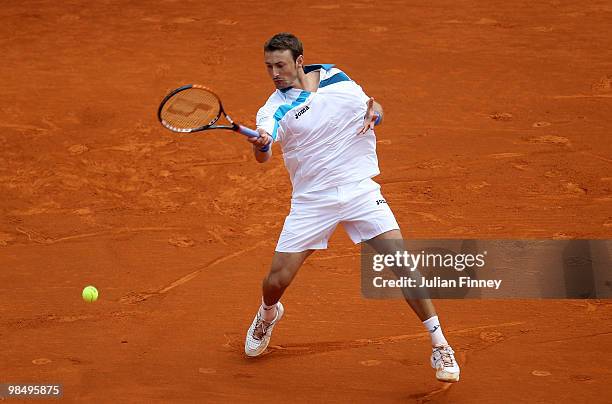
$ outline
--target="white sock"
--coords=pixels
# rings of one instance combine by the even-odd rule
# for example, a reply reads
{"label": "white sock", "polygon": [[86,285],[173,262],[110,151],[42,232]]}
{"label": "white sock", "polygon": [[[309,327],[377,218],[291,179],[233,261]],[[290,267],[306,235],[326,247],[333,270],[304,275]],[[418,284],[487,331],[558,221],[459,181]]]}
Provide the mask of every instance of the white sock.
{"label": "white sock", "polygon": [[270,306],[266,305],[262,297],[262,304],[259,311],[260,314],[264,320],[264,321],[269,322],[273,321],[276,317],[277,311],[277,304],[272,305]]}
{"label": "white sock", "polygon": [[444,336],[442,329],[437,316],[434,316],[424,321],[423,320],[423,324],[430,334],[431,339],[432,343],[432,346],[441,345],[448,345],[448,343]]}

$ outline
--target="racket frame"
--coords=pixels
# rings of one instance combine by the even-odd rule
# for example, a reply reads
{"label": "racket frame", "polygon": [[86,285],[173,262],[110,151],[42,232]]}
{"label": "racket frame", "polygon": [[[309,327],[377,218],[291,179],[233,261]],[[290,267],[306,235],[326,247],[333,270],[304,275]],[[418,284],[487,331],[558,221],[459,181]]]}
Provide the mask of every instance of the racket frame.
{"label": "racket frame", "polygon": [[[197,84],[187,84],[173,90],[163,98],[158,109],[157,116],[160,123],[166,128],[172,131],[180,133],[190,133],[213,129],[225,129],[235,131],[250,137],[260,137],[259,133],[251,129],[235,123],[231,118],[224,110],[219,96],[209,88],[205,86]],[[178,93],[192,88],[201,89],[209,92],[215,97],[219,105],[219,111],[216,117],[211,120],[208,124],[195,128],[178,128],[169,124],[169,123],[162,118],[162,109],[169,100]],[[214,125],[220,118],[223,114],[230,124],[231,125]]]}

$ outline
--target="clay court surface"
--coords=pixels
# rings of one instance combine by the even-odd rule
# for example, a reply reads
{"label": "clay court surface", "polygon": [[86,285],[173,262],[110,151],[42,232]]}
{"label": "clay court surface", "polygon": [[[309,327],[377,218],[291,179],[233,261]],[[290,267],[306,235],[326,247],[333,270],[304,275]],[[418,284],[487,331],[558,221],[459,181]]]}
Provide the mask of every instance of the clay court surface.
{"label": "clay court surface", "polygon": [[[429,337],[403,300],[364,300],[360,293],[359,250],[339,228],[326,251],[313,254],[283,299],[287,314],[275,330],[269,354],[252,361],[243,356],[243,338],[260,301],[260,286],[289,206],[290,184],[277,145],[271,163],[260,165],[251,158],[251,148],[240,135],[222,131],[180,136],[162,129],[154,117],[159,101],[169,89],[195,81],[215,88],[233,118],[253,127],[255,113],[273,89],[263,66],[262,43],[276,31],[292,31],[304,40],[306,63],[335,63],[383,105],[387,117],[377,133],[383,192],[407,238],[609,239],[612,232],[612,46],[611,1],[473,2],[327,1],[257,3],[185,1],[4,1],[0,12],[0,383],[63,382],[65,401],[120,402],[285,402],[289,401],[392,402],[606,402],[612,394],[612,303],[608,300],[446,300],[436,302],[441,319],[462,368],[461,382],[452,386],[437,382],[429,365]],[[80,290],[90,283],[101,291],[96,304],[83,303]]]}

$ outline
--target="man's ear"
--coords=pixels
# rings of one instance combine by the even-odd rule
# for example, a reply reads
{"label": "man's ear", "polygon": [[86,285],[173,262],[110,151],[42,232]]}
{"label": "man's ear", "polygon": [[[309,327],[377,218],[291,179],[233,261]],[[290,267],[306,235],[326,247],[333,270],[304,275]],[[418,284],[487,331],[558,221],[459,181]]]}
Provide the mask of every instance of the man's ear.
{"label": "man's ear", "polygon": [[299,68],[303,67],[303,59],[304,61],[303,55],[299,55],[296,60],[296,66]]}

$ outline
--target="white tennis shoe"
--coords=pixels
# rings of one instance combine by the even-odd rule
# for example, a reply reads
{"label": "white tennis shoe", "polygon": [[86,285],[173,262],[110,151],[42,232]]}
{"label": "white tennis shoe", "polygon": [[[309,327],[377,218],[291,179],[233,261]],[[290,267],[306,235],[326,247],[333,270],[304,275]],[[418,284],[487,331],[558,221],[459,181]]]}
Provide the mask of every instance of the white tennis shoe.
{"label": "white tennis shoe", "polygon": [[432,368],[436,369],[436,377],[439,381],[452,383],[459,381],[460,369],[458,364],[454,356],[454,352],[449,345],[439,345],[432,348],[431,364]]}
{"label": "white tennis shoe", "polygon": [[272,331],[277,322],[281,319],[284,313],[284,308],[280,301],[277,304],[277,313],[275,318],[271,323],[264,320],[258,311],[247,333],[245,343],[245,354],[250,357],[255,357],[264,352],[268,345],[270,340]]}

